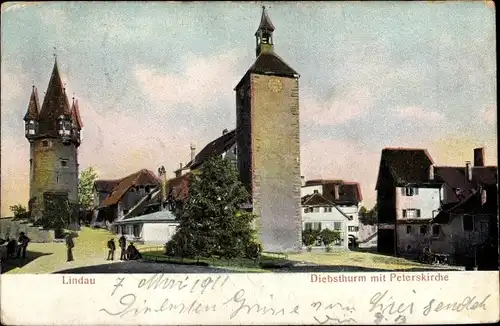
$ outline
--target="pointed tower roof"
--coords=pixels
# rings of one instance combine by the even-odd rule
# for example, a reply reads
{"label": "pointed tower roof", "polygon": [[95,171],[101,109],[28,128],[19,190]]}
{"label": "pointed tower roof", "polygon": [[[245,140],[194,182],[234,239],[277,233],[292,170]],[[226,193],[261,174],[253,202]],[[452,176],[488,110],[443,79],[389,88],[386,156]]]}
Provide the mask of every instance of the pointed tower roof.
{"label": "pointed tower roof", "polygon": [[37,88],[33,85],[32,91],[30,99],[28,106],[27,111],[23,119],[24,121],[33,120],[38,120],[40,109]]}
{"label": "pointed tower roof", "polygon": [[63,114],[70,115],[71,113],[68,100],[66,94],[59,72],[56,58],[50,80],[47,89],[39,116],[40,133],[45,135],[57,137],[57,120],[59,116]]}
{"label": "pointed tower roof", "polygon": [[257,36],[260,30],[266,30],[270,32],[272,32],[276,29],[275,28],[270,19],[267,13],[265,6],[262,6],[262,14],[260,23],[258,28],[255,34]]}
{"label": "pointed tower roof", "polygon": [[71,110],[71,114],[72,120],[75,124],[77,126],[78,130],[81,130],[83,127],[83,123],[81,119],[79,111],[78,100],[73,97],[73,101]]}

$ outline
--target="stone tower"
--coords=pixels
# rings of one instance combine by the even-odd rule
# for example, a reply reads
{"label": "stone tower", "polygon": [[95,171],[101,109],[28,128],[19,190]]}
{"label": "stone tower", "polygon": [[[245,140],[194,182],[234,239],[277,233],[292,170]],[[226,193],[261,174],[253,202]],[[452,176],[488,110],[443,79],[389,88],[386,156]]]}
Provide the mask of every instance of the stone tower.
{"label": "stone tower", "polygon": [[302,223],[301,218],[300,132],[299,127],[299,98],[298,73],[274,52],[273,33],[275,29],[264,6],[261,21],[256,33],[256,60],[235,88],[236,95],[238,166],[240,178],[251,194],[253,212],[258,216],[259,235],[265,251],[294,252],[300,251],[302,247],[301,238]]}
{"label": "stone tower", "polygon": [[33,87],[27,111],[24,117],[25,125],[25,135],[30,143],[30,198],[28,206],[33,220],[38,220],[43,217],[46,200],[55,196],[67,198],[75,214],[78,207],[78,148],[81,142],[81,130],[83,126],[79,112],[78,101],[73,98],[73,102],[70,107],[65,88],[61,80],[56,59],[42,105],[40,108],[36,86]]}

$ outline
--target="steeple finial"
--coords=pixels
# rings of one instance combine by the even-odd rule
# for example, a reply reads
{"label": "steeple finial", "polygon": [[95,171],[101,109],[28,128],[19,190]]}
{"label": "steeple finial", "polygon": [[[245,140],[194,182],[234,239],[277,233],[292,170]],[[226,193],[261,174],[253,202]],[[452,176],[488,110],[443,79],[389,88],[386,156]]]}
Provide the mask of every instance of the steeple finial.
{"label": "steeple finial", "polygon": [[272,35],[275,28],[270,19],[267,13],[265,6],[263,4],[262,9],[261,21],[258,28],[255,34],[256,40],[256,53],[257,57],[263,52],[273,52],[273,37]]}
{"label": "steeple finial", "polygon": [[56,62],[57,60],[57,58],[56,47],[53,47],[54,53],[53,51],[53,55]]}

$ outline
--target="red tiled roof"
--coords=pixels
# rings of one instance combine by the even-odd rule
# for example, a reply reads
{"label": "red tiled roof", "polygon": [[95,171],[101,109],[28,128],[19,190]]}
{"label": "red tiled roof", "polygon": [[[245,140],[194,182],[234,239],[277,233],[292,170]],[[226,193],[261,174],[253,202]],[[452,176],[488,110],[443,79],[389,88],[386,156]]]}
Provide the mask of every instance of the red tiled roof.
{"label": "red tiled roof", "polygon": [[195,169],[212,157],[217,155],[221,155],[228,150],[234,145],[236,144],[236,130],[233,130],[219,137],[208,144],[196,155],[194,161],[189,162],[185,167],[186,168]]}
{"label": "red tiled roof", "polygon": [[[355,182],[345,182],[339,179],[315,179],[306,181],[306,186],[323,185],[323,196],[329,200],[336,204],[357,204],[363,199],[361,189],[359,183]],[[339,188],[339,198],[335,200],[335,193],[334,188],[336,184]]]}
{"label": "red tiled roof", "polygon": [[146,169],[143,169],[122,179],[119,183],[113,190],[111,194],[102,202],[101,207],[104,207],[112,205],[117,204],[129,189],[134,186],[145,186],[149,185],[153,186],[157,186],[161,184],[161,180],[153,172]]}
{"label": "red tiled roof", "polygon": [[79,130],[81,130],[83,127],[83,123],[80,116],[79,109],[78,100],[73,99],[73,102],[71,110],[72,121],[73,121]]}
{"label": "red tiled roof", "polygon": [[166,192],[168,196],[177,201],[186,201],[188,197],[189,187],[189,179],[192,174],[188,173],[184,174],[184,175],[174,178],[168,180],[166,186]]}
{"label": "red tiled roof", "polygon": [[109,193],[123,180],[121,179],[117,179],[113,180],[97,180],[94,182],[94,186],[97,191],[100,192],[105,192]]}

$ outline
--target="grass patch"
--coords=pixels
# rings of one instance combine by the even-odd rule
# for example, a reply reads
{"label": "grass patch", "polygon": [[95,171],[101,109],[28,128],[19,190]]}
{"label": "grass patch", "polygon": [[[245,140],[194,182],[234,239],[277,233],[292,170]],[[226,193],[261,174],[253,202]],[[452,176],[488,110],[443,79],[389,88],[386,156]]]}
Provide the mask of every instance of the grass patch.
{"label": "grass patch", "polygon": [[294,261],[300,261],[309,262],[320,265],[352,266],[390,270],[399,269],[408,269],[418,267],[427,267],[425,265],[402,258],[394,257],[371,253],[348,251],[343,252],[335,252],[331,253],[321,252],[306,252],[298,254],[289,254],[288,259]]}
{"label": "grass patch", "polygon": [[186,265],[190,265],[209,266],[239,271],[244,271],[267,272],[262,265],[264,263],[269,263],[272,261],[282,261],[274,257],[262,256],[260,262],[245,258],[233,259],[211,258],[202,258],[198,259],[190,258],[170,257],[165,255],[162,250],[157,250],[155,251],[146,251],[142,252],[143,258],[147,260],[156,262]]}
{"label": "grass patch", "polygon": [[[112,237],[117,241],[117,236],[105,229],[96,229],[88,227],[84,227],[78,232],[78,236],[73,239],[75,246],[73,250],[74,262],[66,262],[66,246],[64,241],[60,242],[42,243],[29,243],[27,250],[27,256],[30,257],[30,251],[40,254],[46,254],[35,259],[20,268],[15,268],[6,273],[13,274],[46,274],[61,270],[108,263],[106,259],[108,254],[107,241]],[[152,247],[156,248],[159,246],[143,245],[139,245],[135,246],[141,251]],[[115,259],[119,258],[120,253],[118,249],[115,253]]]}

